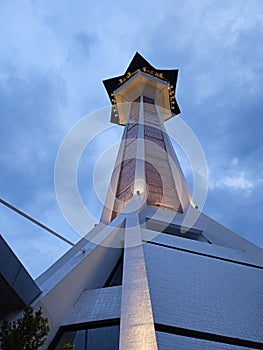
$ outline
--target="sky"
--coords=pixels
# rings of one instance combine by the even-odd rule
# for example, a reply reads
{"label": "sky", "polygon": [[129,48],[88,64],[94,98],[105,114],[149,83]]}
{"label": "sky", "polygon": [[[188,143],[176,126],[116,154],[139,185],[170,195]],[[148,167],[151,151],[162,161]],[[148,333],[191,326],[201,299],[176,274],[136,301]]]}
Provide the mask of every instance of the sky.
{"label": "sky", "polygon": [[[81,0],[11,1],[0,0],[0,107],[1,111],[0,146],[1,151],[0,164],[0,197],[75,242],[80,238],[70,227],[59,209],[54,186],[54,171],[57,154],[62,141],[75,124],[85,116],[108,106],[110,102],[101,80],[123,74],[137,50],[156,68],[179,69],[176,97],[181,110],[180,117],[186,122],[198,139],[205,154],[209,173],[209,188],[204,212],[255,244],[263,247],[262,221],[263,193],[263,106],[262,90],[263,76],[263,0],[210,0],[124,1],[114,2],[105,0],[94,2]],[[0,210],[0,232],[34,278],[40,274],[68,249],[67,245],[2,206]],[[102,134],[87,147],[80,161],[78,169],[78,185],[82,200],[93,214],[95,220],[87,226],[87,231],[99,220],[101,208],[99,202],[91,200],[92,166],[100,157],[96,184],[105,194],[110,176],[110,169],[114,162],[114,151],[105,157],[101,156],[110,144],[118,142],[123,129],[116,126],[109,131],[106,137]],[[191,178],[188,165],[183,164],[187,179]],[[172,120],[167,123],[168,133],[175,125]]]}

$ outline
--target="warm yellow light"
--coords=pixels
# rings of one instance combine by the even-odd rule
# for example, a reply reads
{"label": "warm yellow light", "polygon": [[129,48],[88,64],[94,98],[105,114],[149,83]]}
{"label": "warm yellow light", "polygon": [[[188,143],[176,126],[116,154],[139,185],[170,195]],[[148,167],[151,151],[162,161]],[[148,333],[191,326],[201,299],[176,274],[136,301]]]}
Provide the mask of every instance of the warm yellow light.
{"label": "warm yellow light", "polygon": [[134,195],[142,195],[145,191],[145,180],[141,179],[136,179],[134,183]]}

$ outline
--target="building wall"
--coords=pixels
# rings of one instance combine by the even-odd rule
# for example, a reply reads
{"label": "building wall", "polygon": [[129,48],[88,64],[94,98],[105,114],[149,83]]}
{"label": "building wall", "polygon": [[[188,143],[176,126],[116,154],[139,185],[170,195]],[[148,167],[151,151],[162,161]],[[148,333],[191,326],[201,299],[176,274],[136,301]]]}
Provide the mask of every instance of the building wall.
{"label": "building wall", "polygon": [[214,342],[201,339],[195,339],[188,337],[183,336],[179,336],[175,334],[170,334],[162,332],[156,332],[157,342],[159,350],[169,350],[177,348],[181,350],[188,350],[192,349],[197,350],[212,350],[210,349],[217,350],[248,350],[248,348],[246,347],[227,344]]}
{"label": "building wall", "polygon": [[[118,236],[118,230],[106,229],[106,239],[101,240],[101,245],[95,245],[87,240],[84,246],[86,250],[84,254],[72,249],[56,263],[51,268],[51,272],[47,271],[39,279],[42,283],[39,285],[42,292],[34,302],[33,306],[37,309],[41,306],[45,315],[49,320],[50,332],[47,341],[47,345],[52,340],[61,325],[72,311],[74,314],[74,305],[81,296],[90,297],[82,293],[89,289],[97,289],[102,288],[120,257],[122,253],[122,248],[112,248],[102,245],[103,243],[114,246],[115,241]],[[72,315],[72,320],[75,318]]]}
{"label": "building wall", "polygon": [[[200,255],[189,252],[175,250],[177,240],[169,236],[169,248],[166,240],[166,247],[149,243],[144,243],[144,251],[148,281],[155,323],[221,335],[229,337],[251,340],[259,342],[263,342],[263,322],[262,318],[263,310],[263,269],[252,267],[233,262]],[[195,242],[199,246],[207,243]]]}
{"label": "building wall", "polygon": [[122,286],[115,286],[113,287],[103,288],[87,290],[84,290],[77,302],[74,305],[69,313],[65,319],[62,323],[63,326],[68,325],[79,324],[87,322],[92,322],[110,319],[120,318],[121,294],[122,290]]}

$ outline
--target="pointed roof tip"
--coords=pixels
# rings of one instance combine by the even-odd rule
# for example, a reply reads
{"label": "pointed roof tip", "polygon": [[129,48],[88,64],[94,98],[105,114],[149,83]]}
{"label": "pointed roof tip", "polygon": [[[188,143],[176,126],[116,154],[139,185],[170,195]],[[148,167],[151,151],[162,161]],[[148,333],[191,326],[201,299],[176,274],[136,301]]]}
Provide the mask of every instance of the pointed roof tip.
{"label": "pointed roof tip", "polygon": [[140,54],[137,50],[131,61],[128,67],[125,72],[125,74],[126,74],[131,71],[133,71],[137,69],[144,68],[144,67],[149,69],[152,70],[157,70]]}
{"label": "pointed roof tip", "polygon": [[124,74],[126,74],[129,72],[129,68],[131,68],[136,65],[136,69],[145,68],[143,67],[150,69],[148,70],[153,70],[157,72],[166,72],[164,73],[171,72],[176,72],[177,76],[178,74],[178,69],[158,69],[151,65],[149,61],[147,61],[143,55],[139,52],[137,50]]}
{"label": "pointed roof tip", "polygon": [[135,56],[138,56],[144,59],[144,58],[140,52],[138,51],[136,51],[133,57],[133,60]]}

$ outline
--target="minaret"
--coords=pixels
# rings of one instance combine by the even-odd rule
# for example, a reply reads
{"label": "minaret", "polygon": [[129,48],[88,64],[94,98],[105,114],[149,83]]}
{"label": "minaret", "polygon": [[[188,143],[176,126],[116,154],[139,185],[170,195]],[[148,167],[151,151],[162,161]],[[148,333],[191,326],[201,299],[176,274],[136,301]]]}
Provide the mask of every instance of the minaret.
{"label": "minaret", "polygon": [[[50,332],[47,342],[47,350],[60,350],[64,343],[74,344],[76,350],[123,350],[192,349],[213,350],[226,349],[230,350],[263,349],[263,251],[259,248],[206,215],[196,207],[190,194],[179,163],[165,129],[164,122],[180,113],[175,97],[175,91],[178,71],[154,69],[140,54],[136,53],[125,73],[121,76],[106,80],[104,84],[112,102],[111,122],[125,126],[123,136],[100,222],[77,243],[80,250],[72,248],[33,283],[22,271],[14,286],[9,286],[7,290],[18,293],[22,289],[23,303],[29,294],[34,300],[28,302],[37,310],[40,306],[49,321]],[[2,291],[3,301],[6,305],[5,314],[9,311],[12,317],[18,315],[21,310],[14,310],[8,294]],[[7,270],[14,262],[12,254],[7,253]],[[195,221],[185,220],[189,213],[195,215]]]}
{"label": "minaret", "polygon": [[181,112],[175,98],[175,93],[178,70],[158,70],[151,65],[137,52],[123,76],[103,81],[113,105],[111,119],[113,123],[124,125],[123,137],[101,219],[105,223],[109,223],[118,215],[133,196],[143,196],[145,205],[167,208],[174,211],[181,212],[190,205],[189,192],[183,174],[176,156],[171,146],[171,142],[165,129],[164,122]]}

